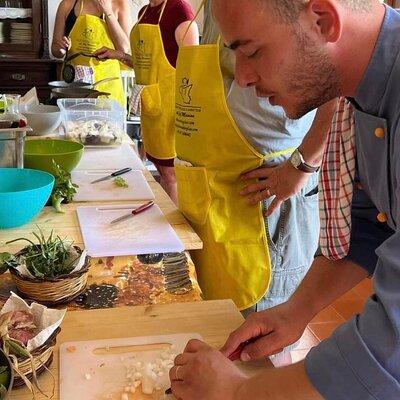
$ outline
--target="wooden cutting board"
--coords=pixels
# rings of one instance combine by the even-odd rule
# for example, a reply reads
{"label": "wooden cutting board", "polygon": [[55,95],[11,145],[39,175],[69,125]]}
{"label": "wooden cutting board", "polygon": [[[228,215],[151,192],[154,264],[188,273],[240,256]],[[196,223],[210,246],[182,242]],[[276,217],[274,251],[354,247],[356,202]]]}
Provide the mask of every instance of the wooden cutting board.
{"label": "wooden cutting board", "polygon": [[114,169],[107,170],[81,170],[72,172],[72,182],[78,185],[77,193],[74,197],[74,201],[78,202],[95,201],[119,201],[152,200],[155,198],[153,193],[141,170],[133,170],[120,176],[128,183],[128,188],[122,188],[115,185],[114,178],[92,184],[91,182],[95,180],[111,174],[118,170]]}
{"label": "wooden cutting board", "polygon": [[77,213],[85,247],[90,256],[95,257],[117,256],[158,253],[183,252],[185,247],[157,205],[143,212],[117,224],[109,224],[113,220],[127,214],[140,205],[140,203],[135,204],[129,204],[82,207],[77,207]]}
{"label": "wooden cutting board", "polygon": [[[184,333],[179,334],[113,339],[72,342],[63,343],[60,347],[60,400],[74,400],[78,399],[93,400],[120,400],[123,392],[129,381],[126,377],[127,371],[126,366],[138,361],[144,363],[155,363],[166,349],[172,348],[171,352],[176,355],[182,353],[189,339],[202,339],[199,334]],[[135,393],[128,396],[128,400],[162,400],[165,390],[171,386],[167,372],[157,378],[157,384],[161,389],[150,395],[143,395],[139,386]]]}
{"label": "wooden cutting board", "polygon": [[99,148],[101,147],[93,148],[89,148],[85,147],[83,155],[78,165],[74,170],[118,170],[126,167],[130,167],[135,170],[144,170],[145,168],[143,163],[129,144],[125,143],[119,146],[107,148],[107,147]]}

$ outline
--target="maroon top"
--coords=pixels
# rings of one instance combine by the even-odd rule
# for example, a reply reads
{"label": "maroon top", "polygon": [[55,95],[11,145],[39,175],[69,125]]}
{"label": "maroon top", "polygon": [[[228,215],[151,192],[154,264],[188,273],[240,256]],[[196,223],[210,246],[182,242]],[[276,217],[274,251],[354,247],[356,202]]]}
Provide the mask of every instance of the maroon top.
{"label": "maroon top", "polygon": [[[194,15],[190,4],[183,0],[166,0],[167,2],[162,18],[160,22],[160,27],[164,48],[167,58],[172,66],[176,68],[176,62],[178,54],[178,45],[175,38],[175,32],[177,27],[182,23],[193,19]],[[155,7],[148,7],[145,14],[139,23],[158,24],[160,13],[164,3],[162,3]],[[145,8],[144,6],[139,13],[139,17],[141,16]]]}

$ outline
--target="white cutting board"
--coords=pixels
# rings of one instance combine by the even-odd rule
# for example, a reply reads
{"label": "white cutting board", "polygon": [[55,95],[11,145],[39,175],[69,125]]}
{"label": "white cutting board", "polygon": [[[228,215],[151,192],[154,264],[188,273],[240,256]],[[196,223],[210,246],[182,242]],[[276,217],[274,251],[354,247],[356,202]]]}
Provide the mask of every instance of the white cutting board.
{"label": "white cutting board", "polygon": [[95,147],[85,147],[81,160],[75,170],[118,170],[126,167],[130,167],[135,170],[144,170],[145,168],[143,163],[129,144],[125,143],[117,147]]}
{"label": "white cutting board", "polygon": [[[202,339],[199,334],[186,333],[180,334],[127,338],[63,343],[60,347],[60,400],[121,400],[121,396],[126,383],[126,364],[130,364],[135,361],[146,363],[150,362],[154,363],[164,350],[172,346],[171,352],[177,355],[182,353],[189,339]],[[151,395],[142,395],[140,387],[136,390],[135,394],[130,394],[129,400],[157,400],[163,397],[165,390],[171,386],[167,373],[156,382],[162,389]],[[139,348],[134,346],[145,346],[146,350]],[[164,346],[155,346],[160,344]],[[164,349],[156,349],[162,347]]]}
{"label": "white cutting board", "polygon": [[117,170],[112,169],[108,170],[72,171],[72,182],[78,185],[77,193],[74,197],[74,201],[106,201],[153,200],[155,197],[141,170],[133,170],[120,176],[128,183],[128,188],[122,188],[115,185],[114,178],[92,184],[90,183],[95,180],[111,174]]}
{"label": "white cutting board", "polygon": [[95,257],[117,256],[130,255],[175,252],[181,252],[185,250],[183,244],[157,205],[155,205],[143,212],[117,224],[110,224],[111,221],[130,212],[142,204],[116,205],[81,207],[76,208],[82,235],[88,255]]}

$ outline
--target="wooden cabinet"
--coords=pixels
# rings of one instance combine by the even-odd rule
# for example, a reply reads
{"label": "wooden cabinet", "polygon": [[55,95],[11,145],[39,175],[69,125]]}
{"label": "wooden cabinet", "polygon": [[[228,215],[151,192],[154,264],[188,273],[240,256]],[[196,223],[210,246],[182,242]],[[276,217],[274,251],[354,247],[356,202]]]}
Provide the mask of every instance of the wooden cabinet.
{"label": "wooden cabinet", "polygon": [[48,1],[54,0],[0,0],[0,92],[23,94],[32,87],[36,86],[41,101],[45,101],[49,98],[50,90],[47,85],[49,81],[58,79],[61,62],[50,59],[48,27]]}
{"label": "wooden cabinet", "polygon": [[2,58],[12,57],[35,58],[40,58],[43,47],[42,32],[43,34],[43,9],[42,0],[9,0],[0,2],[1,5],[6,5],[9,7],[0,7],[0,53]]}
{"label": "wooden cabinet", "polygon": [[44,59],[37,59],[17,58],[19,59],[8,60],[0,59],[0,91],[6,93],[18,93],[22,95],[35,86],[37,89],[39,98],[42,102],[46,102],[49,99],[51,90],[48,86],[49,81],[57,80],[59,76],[60,63],[56,60]]}

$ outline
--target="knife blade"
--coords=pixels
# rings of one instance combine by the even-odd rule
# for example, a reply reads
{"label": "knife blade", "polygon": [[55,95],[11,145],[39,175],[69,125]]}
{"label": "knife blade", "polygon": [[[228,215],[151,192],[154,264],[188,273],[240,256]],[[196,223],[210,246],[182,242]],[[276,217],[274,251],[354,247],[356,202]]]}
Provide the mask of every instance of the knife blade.
{"label": "knife blade", "polygon": [[122,216],[111,221],[110,224],[115,224],[141,213],[152,207],[155,204],[154,201],[150,201],[133,210],[128,214],[126,214]]}
{"label": "knife blade", "polygon": [[128,167],[114,172],[109,175],[106,176],[93,181],[90,183],[92,184],[103,181],[122,175],[131,171],[133,169]]}

